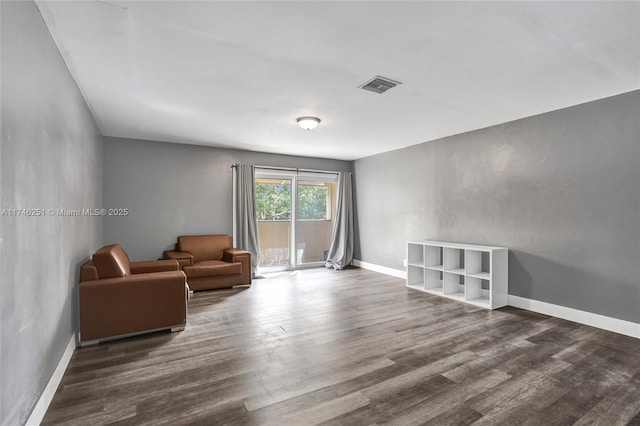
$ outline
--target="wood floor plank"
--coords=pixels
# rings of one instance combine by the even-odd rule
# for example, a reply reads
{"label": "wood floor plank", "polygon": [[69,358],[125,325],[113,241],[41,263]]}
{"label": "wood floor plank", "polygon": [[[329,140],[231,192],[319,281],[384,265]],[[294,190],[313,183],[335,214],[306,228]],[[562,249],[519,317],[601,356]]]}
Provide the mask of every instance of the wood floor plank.
{"label": "wood floor plank", "polygon": [[482,414],[462,404],[453,407],[448,411],[443,413],[424,423],[423,425],[443,426],[447,426],[470,425],[482,418]]}
{"label": "wood floor plank", "polygon": [[347,365],[342,368],[335,368],[335,363],[328,367],[324,374],[315,372],[310,375],[305,374],[303,381],[299,376],[280,378],[280,380],[271,380],[265,381],[264,386],[265,391],[260,394],[252,396],[244,400],[245,407],[250,412],[284,400],[328,386],[384,368],[392,364],[392,361],[385,358],[375,358],[377,359],[364,360]]}
{"label": "wood floor plank", "polygon": [[361,392],[355,392],[345,396],[321,403],[313,407],[298,411],[265,423],[268,426],[280,426],[284,424],[299,425],[303,424],[308,425],[316,425],[344,414],[365,406],[369,404],[369,399],[364,396]]}
{"label": "wood floor plank", "polygon": [[196,293],[189,303],[187,328],[180,333],[154,333],[76,350],[43,421],[42,425],[293,425],[482,425],[640,424],[640,340],[512,307],[491,311],[405,288],[403,280],[356,268],[339,271],[317,269],[276,274],[245,287]]}
{"label": "wood floor plank", "polygon": [[477,396],[466,401],[466,405],[483,414],[482,418],[474,423],[479,426],[502,424],[521,424],[528,419],[531,414],[542,410],[569,392],[557,380],[535,371],[529,371],[523,374],[501,383],[493,389],[484,392]]}
{"label": "wood floor plank", "polygon": [[447,412],[453,407],[461,404],[471,398],[497,386],[510,378],[507,374],[497,370],[489,370],[484,375],[469,383],[466,383],[462,386],[454,387],[433,396],[427,399],[420,404],[417,404],[402,412],[397,414],[390,419],[381,424],[409,426],[424,424]]}

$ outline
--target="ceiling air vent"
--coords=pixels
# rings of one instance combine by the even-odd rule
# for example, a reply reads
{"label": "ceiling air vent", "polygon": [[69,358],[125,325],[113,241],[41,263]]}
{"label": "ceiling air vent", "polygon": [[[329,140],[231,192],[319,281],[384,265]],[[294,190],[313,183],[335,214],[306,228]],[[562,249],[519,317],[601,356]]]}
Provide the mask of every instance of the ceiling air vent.
{"label": "ceiling air vent", "polygon": [[384,77],[379,76],[375,76],[375,77],[366,82],[362,85],[359,88],[381,94],[401,83]]}

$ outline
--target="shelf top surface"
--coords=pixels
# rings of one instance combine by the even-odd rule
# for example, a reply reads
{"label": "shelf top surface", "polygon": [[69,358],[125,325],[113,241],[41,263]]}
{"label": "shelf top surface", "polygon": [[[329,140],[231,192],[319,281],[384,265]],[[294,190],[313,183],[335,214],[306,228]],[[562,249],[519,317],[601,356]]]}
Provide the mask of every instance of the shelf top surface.
{"label": "shelf top surface", "polygon": [[451,248],[471,250],[485,251],[500,250],[506,250],[506,247],[491,246],[459,243],[448,242],[431,240],[416,240],[414,241],[408,241],[408,243],[415,244],[428,245],[437,246],[445,248]]}
{"label": "shelf top surface", "polygon": [[490,279],[490,273],[482,271],[480,272],[467,272],[466,275],[477,278],[482,279],[486,279],[486,280]]}

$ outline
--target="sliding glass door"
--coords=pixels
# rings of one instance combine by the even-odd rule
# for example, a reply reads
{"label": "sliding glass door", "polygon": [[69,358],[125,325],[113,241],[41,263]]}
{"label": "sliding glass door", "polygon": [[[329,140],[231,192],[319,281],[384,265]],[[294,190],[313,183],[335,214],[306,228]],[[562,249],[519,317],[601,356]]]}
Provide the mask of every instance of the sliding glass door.
{"label": "sliding glass door", "polygon": [[261,268],[284,268],[292,266],[291,261],[291,243],[292,227],[291,223],[292,213],[292,180],[284,178],[262,178],[256,177],[255,182],[256,211],[258,227],[258,237],[260,245],[260,257],[259,264]]}
{"label": "sliding glass door", "polygon": [[256,204],[260,250],[260,268],[261,272],[321,265],[325,259],[329,247],[335,211],[336,189],[336,174],[307,173],[257,169],[255,182]]}
{"label": "sliding glass door", "polygon": [[307,180],[297,180],[296,215],[295,235],[296,239],[296,265],[311,264],[324,261],[329,247],[335,211],[335,182],[327,182],[326,179],[320,180]]}

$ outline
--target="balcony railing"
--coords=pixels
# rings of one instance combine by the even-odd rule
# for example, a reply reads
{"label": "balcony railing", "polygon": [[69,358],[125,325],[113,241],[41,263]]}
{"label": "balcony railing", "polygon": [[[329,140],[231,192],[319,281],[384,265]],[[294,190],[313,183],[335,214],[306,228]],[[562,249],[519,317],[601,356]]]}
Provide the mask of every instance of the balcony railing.
{"label": "balcony railing", "polygon": [[[260,267],[290,266],[291,221],[258,220],[258,229],[260,245]],[[300,220],[296,222],[297,241],[296,254],[296,263],[300,264],[316,262],[325,260],[326,253],[330,244],[332,225],[332,220]]]}

